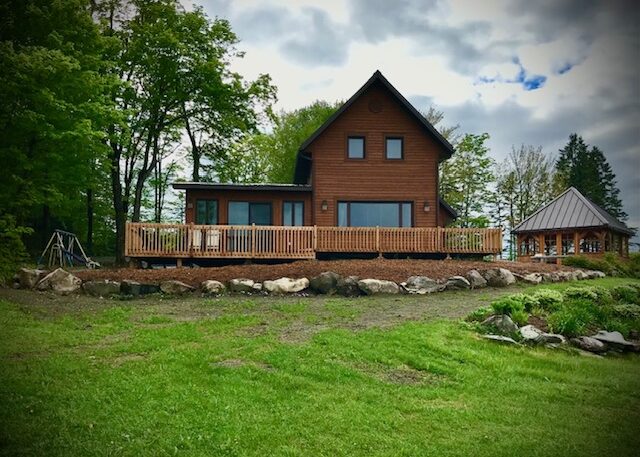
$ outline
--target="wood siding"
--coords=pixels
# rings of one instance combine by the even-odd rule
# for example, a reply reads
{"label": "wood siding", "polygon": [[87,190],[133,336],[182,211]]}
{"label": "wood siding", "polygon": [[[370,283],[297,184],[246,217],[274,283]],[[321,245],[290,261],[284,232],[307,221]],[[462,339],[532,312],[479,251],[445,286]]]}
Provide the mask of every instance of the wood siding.
{"label": "wood siding", "polygon": [[[411,201],[413,205],[413,219],[415,227],[431,227],[442,226],[444,221],[439,220],[437,184],[438,160],[442,148],[389,92],[380,83],[371,86],[314,141],[309,148],[312,155],[312,169],[311,182],[313,189],[315,224],[319,226],[337,226],[337,202],[342,201]],[[349,160],[346,153],[347,137],[352,136],[365,136],[365,158],[361,160]],[[385,155],[385,139],[387,137],[403,137],[403,160],[386,160]],[[328,209],[322,212],[321,206],[323,201],[327,201]],[[424,212],[425,200],[429,203],[430,211]]]}
{"label": "wood siding", "polygon": [[218,224],[223,225],[228,224],[228,202],[233,201],[264,202],[272,204],[272,224],[277,226],[282,225],[282,210],[283,202],[288,201],[302,201],[304,204],[304,225],[313,225],[312,215],[311,192],[291,191],[266,191],[244,190],[186,190],[186,206],[185,217],[186,223],[195,223],[196,201],[200,199],[213,199],[218,201]]}

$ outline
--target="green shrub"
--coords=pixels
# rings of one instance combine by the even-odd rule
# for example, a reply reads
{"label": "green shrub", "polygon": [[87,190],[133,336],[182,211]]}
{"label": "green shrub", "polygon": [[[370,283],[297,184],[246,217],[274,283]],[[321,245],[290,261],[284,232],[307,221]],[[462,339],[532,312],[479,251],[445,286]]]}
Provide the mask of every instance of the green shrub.
{"label": "green shrub", "polygon": [[555,290],[547,289],[541,289],[535,292],[534,296],[538,301],[538,305],[542,308],[546,310],[552,311],[559,308],[563,301],[563,294]]}
{"label": "green shrub", "polygon": [[515,311],[524,311],[524,305],[515,295],[511,295],[500,298],[492,303],[491,302],[491,306],[496,314],[506,314],[511,316]]}
{"label": "green shrub", "polygon": [[15,218],[11,216],[5,215],[0,217],[0,283],[9,280],[15,273],[20,264],[27,260],[27,254],[21,237],[26,234],[31,233],[32,229],[25,227],[16,226]]}
{"label": "green shrub", "polygon": [[539,308],[540,304],[539,299],[534,295],[529,294],[525,294],[519,293],[521,294],[516,294],[510,296],[519,301],[523,304],[524,308],[527,312],[531,312],[535,308]]}
{"label": "green shrub", "polygon": [[570,299],[576,298],[587,299],[597,301],[598,297],[597,293],[590,287],[570,287],[565,289],[563,293],[564,297]]}
{"label": "green shrub", "polygon": [[551,314],[548,318],[547,322],[551,331],[555,333],[559,333],[568,337],[572,337],[584,335],[591,318],[590,314],[586,310],[579,307],[565,307]]}
{"label": "green shrub", "polygon": [[526,325],[528,321],[529,315],[525,310],[514,310],[510,315],[511,319],[516,323],[521,326]]}
{"label": "green shrub", "polygon": [[563,259],[563,264],[574,267],[592,270],[599,270],[604,272],[609,275],[614,274],[630,277],[640,278],[640,253],[630,253],[628,258],[622,258],[617,253],[607,252],[602,258],[598,259],[589,258],[585,256],[571,256]]}
{"label": "green shrub", "polygon": [[589,258],[585,256],[569,256],[562,260],[563,265],[590,270],[599,270],[608,273],[611,271],[610,267],[607,263],[602,260],[598,259]]}
{"label": "green shrub", "polygon": [[611,314],[615,316],[620,318],[633,320],[640,319],[640,307],[636,305],[632,304],[617,304],[612,306],[611,310]]}
{"label": "green shrub", "polygon": [[490,307],[482,307],[477,309],[469,314],[466,319],[467,321],[476,322],[482,322],[492,314],[493,314],[493,309]]}
{"label": "green shrub", "polygon": [[626,285],[621,285],[615,287],[611,289],[611,294],[616,301],[625,304],[640,304],[640,292],[636,288]]}

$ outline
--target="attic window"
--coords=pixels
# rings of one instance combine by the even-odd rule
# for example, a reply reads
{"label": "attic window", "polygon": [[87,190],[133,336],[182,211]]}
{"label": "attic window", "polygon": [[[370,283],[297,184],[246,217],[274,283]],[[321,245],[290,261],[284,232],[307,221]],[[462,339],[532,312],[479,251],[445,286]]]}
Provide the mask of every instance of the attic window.
{"label": "attic window", "polygon": [[349,136],[347,144],[347,157],[350,159],[364,159],[365,151],[364,147],[365,143],[365,138],[362,136]]}

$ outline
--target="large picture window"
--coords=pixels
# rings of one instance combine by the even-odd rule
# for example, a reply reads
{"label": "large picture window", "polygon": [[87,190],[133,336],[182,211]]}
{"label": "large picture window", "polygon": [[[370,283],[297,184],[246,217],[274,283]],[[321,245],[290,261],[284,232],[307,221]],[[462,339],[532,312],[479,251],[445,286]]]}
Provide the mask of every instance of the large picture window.
{"label": "large picture window", "polygon": [[338,202],[338,226],[365,227],[409,227],[413,226],[412,213],[412,203],[408,202]]}
{"label": "large picture window", "polygon": [[272,225],[272,207],[271,203],[259,202],[252,202],[230,201],[228,208],[228,219],[230,225],[249,225],[253,224],[258,225]]}
{"label": "large picture window", "polygon": [[283,204],[283,226],[302,226],[303,224],[304,206],[303,202],[285,201]]}
{"label": "large picture window", "polygon": [[200,199],[196,201],[196,219],[195,217],[196,224],[209,225],[218,225],[218,204],[217,200],[210,200]]}

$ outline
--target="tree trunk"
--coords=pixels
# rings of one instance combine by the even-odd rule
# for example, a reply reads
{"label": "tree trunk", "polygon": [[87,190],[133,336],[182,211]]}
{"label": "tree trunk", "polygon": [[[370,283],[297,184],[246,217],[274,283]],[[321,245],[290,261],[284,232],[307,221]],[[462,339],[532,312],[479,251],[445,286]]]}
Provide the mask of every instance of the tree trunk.
{"label": "tree trunk", "polygon": [[88,255],[93,255],[93,219],[94,215],[93,198],[93,193],[92,189],[87,189],[87,229],[86,246],[86,251]]}

